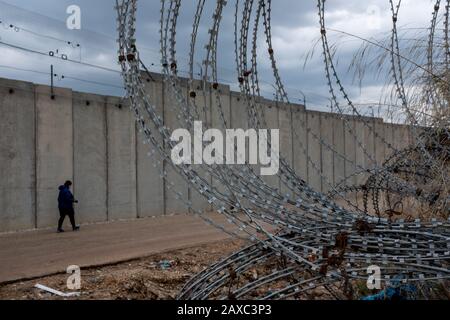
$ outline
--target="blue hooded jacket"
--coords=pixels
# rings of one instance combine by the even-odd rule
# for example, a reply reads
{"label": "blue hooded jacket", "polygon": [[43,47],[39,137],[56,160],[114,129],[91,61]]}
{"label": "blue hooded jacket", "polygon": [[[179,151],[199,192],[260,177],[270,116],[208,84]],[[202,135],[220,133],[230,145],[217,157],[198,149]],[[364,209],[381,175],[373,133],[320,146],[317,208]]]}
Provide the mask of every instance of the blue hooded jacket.
{"label": "blue hooded jacket", "polygon": [[69,188],[63,185],[59,187],[58,205],[59,209],[73,209],[74,197]]}

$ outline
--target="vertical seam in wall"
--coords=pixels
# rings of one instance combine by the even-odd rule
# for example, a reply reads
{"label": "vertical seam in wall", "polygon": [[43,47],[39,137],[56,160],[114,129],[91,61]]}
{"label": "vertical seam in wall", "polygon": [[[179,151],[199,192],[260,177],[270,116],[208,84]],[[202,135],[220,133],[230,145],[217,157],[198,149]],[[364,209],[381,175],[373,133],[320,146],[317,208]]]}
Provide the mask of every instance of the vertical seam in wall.
{"label": "vertical seam in wall", "polygon": [[[189,183],[187,185],[187,195],[188,203],[192,204],[191,205],[191,207],[189,207],[187,211],[192,214],[194,213],[194,209],[193,207],[194,205],[192,197],[192,189]],[[189,88],[186,88],[186,92],[187,100],[189,100]],[[204,93],[203,83],[202,84],[202,89]],[[205,97],[204,102],[206,102],[206,98]],[[203,116],[200,116],[200,121],[202,117]],[[206,110],[206,105],[205,108]],[[207,114],[206,117],[207,119]],[[181,200],[182,202],[182,199]]]}
{"label": "vertical seam in wall", "polygon": [[309,160],[310,159],[309,152],[309,136],[310,134],[308,129],[309,127],[309,122],[308,109],[307,111],[305,107],[305,117],[304,119],[306,127],[305,129],[306,131],[306,165],[306,181],[308,185],[310,185]]}
{"label": "vertical seam in wall", "polygon": [[74,94],[72,90],[71,93],[71,111],[72,131],[72,175],[73,187],[73,191],[75,199],[76,199],[76,191],[77,185],[75,179],[75,129],[74,110]]}
{"label": "vertical seam in wall", "polygon": [[[390,125],[391,129],[391,136],[390,140],[391,138],[393,148],[396,149],[396,145],[395,147],[396,141],[394,140],[395,138],[394,128],[394,124],[392,124]],[[390,154],[389,156],[391,156]]]}
{"label": "vertical seam in wall", "polygon": [[[356,172],[358,165],[358,150],[359,146],[356,140],[357,140],[356,137],[357,123],[355,119],[353,119],[353,133],[354,151],[355,163],[354,168],[355,172]],[[355,176],[355,184],[357,184],[357,179]]]}
{"label": "vertical seam in wall", "polygon": [[133,121],[134,124],[135,140],[135,182],[136,208],[136,216],[138,220],[140,218],[141,208],[139,198],[140,200],[139,194],[138,173],[138,146],[139,148],[138,141],[138,133],[139,135],[138,129],[138,125],[136,121]]}
{"label": "vertical seam in wall", "polygon": [[[281,106],[278,100],[276,102],[277,120],[278,129],[281,133],[280,120],[280,108]],[[280,178],[279,176],[278,183],[278,187],[281,194],[282,183],[283,185],[281,176]]]}
{"label": "vertical seam in wall", "polygon": [[35,174],[34,181],[34,223],[36,230],[38,227],[38,195],[37,197],[38,189],[38,134],[38,117],[37,98],[38,98],[35,85],[33,85],[34,97],[34,153],[34,176]]}
{"label": "vertical seam in wall", "polygon": [[381,164],[383,163],[386,158],[386,152],[388,148],[387,144],[388,142],[388,140],[386,138],[386,124],[384,120],[383,119],[382,128],[382,139],[384,140],[383,145],[381,156]]}
{"label": "vertical seam in wall", "polygon": [[105,177],[106,189],[106,221],[109,221],[109,135],[108,131],[109,131],[108,125],[109,127],[108,120],[108,111],[107,113],[108,105],[108,99],[109,98],[105,97],[104,110],[105,122],[104,135],[105,133],[106,158],[105,156],[106,164],[105,169],[106,173]]}
{"label": "vertical seam in wall", "polygon": [[232,98],[231,89],[229,95],[230,100],[228,101],[230,101],[229,110],[229,128],[232,129],[233,118],[232,109]]}
{"label": "vertical seam in wall", "polygon": [[[214,128],[213,121],[213,91],[210,85],[209,90],[210,93],[209,98],[210,103],[209,106],[209,126],[210,128]],[[207,204],[208,211],[213,211],[213,205],[208,203],[209,202],[205,200]],[[212,187],[213,185],[213,177],[210,173],[209,178],[209,180],[211,184]]]}
{"label": "vertical seam in wall", "polygon": [[375,161],[374,166],[375,167],[379,166],[378,165],[377,154],[376,142],[377,128],[376,121],[377,120],[373,119],[373,150],[374,154],[373,156]]}
{"label": "vertical seam in wall", "polygon": [[343,160],[344,167],[343,168],[343,177],[339,177],[339,182],[347,177],[346,166],[347,168],[347,161],[346,144],[346,136],[345,123],[343,123],[347,120],[343,118],[341,120],[342,128],[343,142],[343,147],[344,145],[343,151],[343,155],[345,155],[345,159],[341,159]]}
{"label": "vertical seam in wall", "polygon": [[[337,148],[336,139],[336,123],[334,115],[331,116],[332,130],[332,141],[333,147],[336,151]],[[336,172],[336,159],[335,152],[332,152],[332,185],[335,186],[336,182],[335,176]]]}
{"label": "vertical seam in wall", "polygon": [[376,145],[377,139],[376,137],[377,133],[377,124],[375,119],[373,119],[373,144],[374,160],[375,160],[374,167],[376,167],[378,166],[377,151]]}
{"label": "vertical seam in wall", "polygon": [[291,133],[291,149],[292,157],[291,155],[292,161],[292,167],[295,173],[297,174],[295,158],[294,138],[294,122],[293,107],[291,106],[289,106],[290,111],[290,115]]}
{"label": "vertical seam in wall", "polygon": [[[166,180],[166,176],[163,176],[162,182],[163,194],[163,216],[168,214],[167,213],[167,203]],[[164,127],[165,125],[165,93],[166,95],[165,88],[166,90],[164,81],[161,80],[162,92],[162,121]],[[166,168],[166,160],[163,156],[162,163],[162,171],[164,175]],[[165,151],[166,145],[165,147],[165,143],[163,140],[163,147]]]}
{"label": "vertical seam in wall", "polygon": [[[352,156],[354,157],[354,163],[351,167],[351,170],[353,170],[353,172],[356,172],[358,166],[357,159],[357,151],[356,135],[356,123],[355,119],[352,119],[353,136],[352,134],[349,138],[351,140],[350,144],[353,148]],[[356,181],[356,177],[353,178],[354,183],[352,184],[356,184],[357,180]]]}
{"label": "vertical seam in wall", "polygon": [[373,158],[375,161],[372,168],[376,168],[378,163],[377,159],[377,155],[376,140],[378,138],[375,137],[377,133],[377,124],[375,120],[375,118],[373,118],[373,122],[372,139],[373,146],[372,150],[373,154]]}
{"label": "vertical seam in wall", "polygon": [[[324,188],[323,187],[323,182],[324,178],[323,177],[324,173],[323,158],[323,148],[322,144],[319,145],[320,159],[320,186],[321,190],[319,191],[323,192]],[[323,141],[322,130],[322,114],[320,114],[318,115],[319,119],[319,133],[321,141]]]}

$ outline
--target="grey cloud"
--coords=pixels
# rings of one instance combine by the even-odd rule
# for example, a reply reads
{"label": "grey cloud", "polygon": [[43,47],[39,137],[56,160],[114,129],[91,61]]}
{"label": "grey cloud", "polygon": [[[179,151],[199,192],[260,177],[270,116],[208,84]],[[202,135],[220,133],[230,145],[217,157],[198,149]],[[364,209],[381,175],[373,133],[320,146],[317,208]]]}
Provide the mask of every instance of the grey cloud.
{"label": "grey cloud", "polygon": [[[0,17],[39,33],[82,43],[82,61],[97,64],[118,70],[116,62],[116,18],[113,0],[88,1],[84,0],[1,0],[0,5]],[[307,94],[308,101],[316,107],[327,104],[328,90],[325,80],[321,54],[319,46],[313,59],[303,68],[304,58],[320,35],[318,25],[316,0],[301,1],[277,0],[273,2],[273,18],[275,51],[280,64],[280,70],[289,92],[295,101],[302,98],[300,90]],[[138,43],[141,48],[141,55],[148,66],[155,71],[159,70],[159,0],[140,0],[139,4],[138,19]],[[13,66],[46,71],[53,62],[58,73],[78,78],[121,86],[120,75],[22,52],[18,52],[16,59],[12,59]],[[327,6],[328,25],[341,27],[357,34],[364,31],[364,14],[371,5],[377,5],[385,14],[388,9],[388,2],[384,0],[361,1],[357,0],[328,0]],[[234,62],[233,33],[234,1],[228,1],[220,37],[219,57],[220,79],[235,85],[236,79]],[[8,34],[8,30],[0,29],[0,36],[4,41],[45,52],[58,49],[69,52],[71,58],[77,59],[77,50],[72,50],[62,43],[20,32],[15,35]],[[192,27],[191,23],[194,12],[193,1],[183,1],[177,41],[180,65],[186,67],[189,40]],[[340,45],[338,70],[350,94],[354,97],[359,97],[360,91],[359,87],[352,83],[352,75],[348,73],[348,66],[355,50],[361,43],[347,40]],[[117,88],[95,85],[67,79],[56,84],[73,88],[76,90],[118,95],[123,94]],[[196,61],[201,62],[215,1],[209,0],[201,26]],[[65,28],[66,8],[72,4],[78,4],[82,10],[82,31],[70,31]],[[420,10],[425,21],[430,20],[423,13],[433,10],[428,0],[414,1],[414,7],[405,11],[404,24],[417,22]],[[266,82],[265,89],[273,81],[266,53],[265,43],[262,39],[259,43],[261,74],[261,78]],[[0,76],[46,83],[45,76],[0,68]],[[378,80],[374,77],[369,77],[363,85],[374,87],[383,85],[383,80]],[[339,42],[341,38],[331,35],[332,40]],[[406,0],[405,6],[412,7],[412,2]],[[272,95],[269,88],[265,95]],[[0,46],[0,51],[6,52],[4,47]],[[372,34],[381,34],[379,29]]]}

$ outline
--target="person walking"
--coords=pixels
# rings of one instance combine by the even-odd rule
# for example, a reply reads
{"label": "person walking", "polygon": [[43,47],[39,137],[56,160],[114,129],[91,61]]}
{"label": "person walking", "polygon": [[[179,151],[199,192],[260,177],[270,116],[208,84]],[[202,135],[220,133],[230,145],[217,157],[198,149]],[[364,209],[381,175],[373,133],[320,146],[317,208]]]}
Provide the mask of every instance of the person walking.
{"label": "person walking", "polygon": [[73,204],[78,202],[74,197],[70,189],[72,185],[72,181],[66,181],[65,184],[59,187],[58,206],[60,214],[60,218],[58,224],[58,233],[65,232],[62,228],[66,215],[67,217],[68,215],[73,229],[73,231],[79,231],[80,227],[75,224],[75,213]]}

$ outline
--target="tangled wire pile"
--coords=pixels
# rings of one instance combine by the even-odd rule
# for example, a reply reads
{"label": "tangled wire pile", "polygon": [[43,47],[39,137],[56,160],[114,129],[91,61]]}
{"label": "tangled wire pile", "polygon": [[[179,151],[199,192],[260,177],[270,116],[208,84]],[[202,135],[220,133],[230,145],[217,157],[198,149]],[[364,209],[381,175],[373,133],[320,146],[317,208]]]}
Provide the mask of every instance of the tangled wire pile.
{"label": "tangled wire pile", "polygon": [[[132,110],[149,146],[155,167],[165,162],[194,189],[198,191],[227,221],[227,226],[219,224],[194,207],[191,201],[179,191],[167,170],[160,170],[161,177],[187,208],[207,222],[236,237],[249,239],[253,244],[205,270],[186,284],[178,298],[183,299],[302,299],[318,288],[337,299],[352,298],[356,281],[367,281],[367,266],[375,265],[381,268],[383,283],[401,275],[404,281],[423,284],[450,279],[449,160],[450,151],[449,72],[450,55],[448,32],[449,0],[444,9],[445,36],[440,40],[440,53],[436,52],[436,25],[442,10],[439,0],[434,8],[424,66],[416,64],[400,53],[397,19],[400,6],[390,1],[393,18],[390,46],[372,43],[388,53],[395,94],[400,101],[405,124],[409,124],[415,144],[399,151],[376,132],[373,121],[363,116],[348,95],[339,77],[329,43],[325,17],[325,0],[318,0],[319,25],[318,34],[321,40],[324,68],[332,101],[346,128],[364,154],[374,165],[372,169],[365,168],[336,150],[334,146],[317,135],[311,134],[325,148],[357,169],[341,183],[331,186],[328,195],[315,191],[295,171],[285,158],[280,158],[279,179],[289,194],[283,194],[260,177],[251,165],[197,167],[186,165],[175,166],[169,157],[175,144],[171,139],[171,131],[165,124],[146,89],[142,68],[146,69],[140,57],[136,39],[136,22],[137,0],[117,0],[119,61]],[[202,119],[207,112],[205,103],[198,103],[197,95],[206,99],[206,91],[211,90],[216,110],[220,117],[223,129],[229,128],[219,91],[218,44],[224,9],[230,1],[216,0],[204,52],[202,89],[195,87],[194,68],[199,26],[205,14],[205,0],[198,0],[193,21],[189,57],[189,96],[182,88],[178,70],[176,41],[177,25],[182,5],[181,0],[162,0],[160,27],[161,65],[165,85],[174,103],[170,106],[176,116],[178,127],[193,130],[194,121]],[[272,39],[272,0],[234,0],[234,35],[236,78],[246,109],[249,128],[267,128],[264,108],[260,106],[261,91],[258,69],[258,36],[263,33],[280,103],[290,103],[278,69]],[[378,163],[349,123],[347,109],[374,135],[376,141],[390,150],[392,156],[383,163]],[[411,107],[403,73],[405,59],[416,66],[422,80],[420,106]],[[348,181],[359,174],[367,178],[365,184],[349,186]],[[354,196],[354,192],[363,194],[363,207],[359,206]],[[403,215],[407,206],[409,212],[422,212],[425,216]],[[302,141],[297,128],[293,128],[294,141]],[[323,174],[311,160],[307,158],[319,176]]]}

